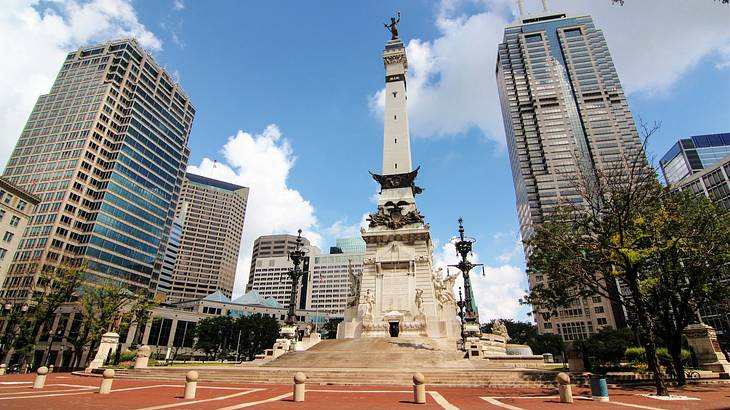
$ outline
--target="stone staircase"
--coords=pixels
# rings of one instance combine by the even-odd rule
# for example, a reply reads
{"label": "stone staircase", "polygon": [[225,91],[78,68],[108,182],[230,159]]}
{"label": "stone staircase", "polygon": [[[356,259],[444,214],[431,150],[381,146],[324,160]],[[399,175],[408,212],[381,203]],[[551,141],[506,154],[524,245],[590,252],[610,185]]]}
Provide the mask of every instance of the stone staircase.
{"label": "stone staircase", "polygon": [[462,352],[456,351],[456,339],[434,339],[415,337],[409,338],[399,337],[395,338],[366,338],[323,341],[306,351],[291,352],[256,367],[247,365],[233,367],[215,366],[183,367],[164,367],[141,369],[117,370],[116,378],[131,378],[184,381],[186,372],[190,370],[198,371],[201,382],[254,384],[263,383],[290,384],[295,372],[302,371],[307,375],[309,385],[411,385],[413,372],[424,373],[427,385],[489,387],[498,388],[521,387],[553,387],[556,372],[538,369],[517,368],[501,361],[477,360],[465,360]]}
{"label": "stone staircase", "polygon": [[497,388],[528,387],[554,387],[555,372],[528,370],[517,370],[497,369],[485,370],[443,369],[437,370],[415,369],[341,369],[285,368],[262,367],[256,368],[167,367],[156,368],[117,370],[115,377],[123,379],[148,379],[184,382],[187,371],[196,370],[199,374],[199,381],[204,382],[253,384],[267,383],[276,384],[291,384],[295,372],[302,371],[307,375],[307,383],[317,385],[398,385],[407,386],[412,384],[412,375],[416,370],[424,374],[427,385],[487,387]]}

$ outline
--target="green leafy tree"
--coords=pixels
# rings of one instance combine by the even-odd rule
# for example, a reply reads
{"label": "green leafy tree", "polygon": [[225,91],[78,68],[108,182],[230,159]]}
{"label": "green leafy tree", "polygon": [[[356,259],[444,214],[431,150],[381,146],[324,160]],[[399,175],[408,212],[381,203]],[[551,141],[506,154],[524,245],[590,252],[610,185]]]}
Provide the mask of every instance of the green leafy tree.
{"label": "green leafy tree", "polygon": [[29,357],[35,350],[36,343],[39,338],[43,339],[47,337],[58,309],[62,305],[75,299],[78,291],[82,284],[83,267],[75,267],[63,266],[45,270],[38,280],[28,311],[17,316],[16,327],[10,330],[13,348],[20,356],[22,365],[28,363]]}
{"label": "green leafy tree", "polygon": [[230,343],[232,330],[234,323],[232,318],[228,316],[217,316],[203,319],[198,322],[195,329],[195,335],[197,338],[194,348],[205,351],[206,358],[216,360],[226,352]]}
{"label": "green leafy tree", "polygon": [[534,354],[542,354],[549,353],[555,356],[560,355],[564,358],[565,344],[563,340],[559,335],[546,333],[541,335],[538,334],[534,336],[527,342]]}
{"label": "green leafy tree", "polygon": [[78,366],[81,359],[81,350],[87,345],[91,356],[104,333],[117,329],[125,323],[130,314],[127,310],[146,296],[136,294],[125,288],[111,282],[94,285],[85,285],[80,292],[79,308],[77,313],[82,319],[83,331],[71,341],[79,349],[77,354]]}
{"label": "green leafy tree", "polygon": [[611,365],[618,366],[623,358],[626,350],[632,345],[634,336],[630,330],[626,328],[616,330],[607,326],[578,345],[580,351],[586,356],[593,360],[591,362],[601,365]]}
{"label": "green leafy tree", "polygon": [[652,258],[650,266],[654,273],[653,279],[646,283],[647,293],[651,301],[648,307],[656,322],[658,335],[663,339],[672,358],[679,386],[686,384],[682,354],[683,332],[688,325],[698,319],[698,306],[722,304],[730,298],[730,289],[725,281],[730,275],[730,225],[727,212],[705,197],[686,192],[665,192],[654,211],[646,234],[656,249],[656,257]]}
{"label": "green leafy tree", "polygon": [[[653,373],[657,395],[669,395],[656,356],[656,331],[652,315],[649,309],[651,287],[656,283],[652,261],[661,252],[648,234],[655,221],[657,204],[664,191],[652,169],[648,166],[643,150],[626,153],[610,167],[598,169],[588,166],[577,168],[579,176],[574,182],[575,191],[581,196],[581,203],[560,203],[548,218],[525,243],[531,250],[528,262],[528,272],[546,275],[550,286],[538,284],[532,288],[525,300],[538,311],[558,313],[559,308],[565,308],[598,294],[624,306],[632,327],[637,331],[647,354],[648,368]],[[616,279],[624,283],[630,293],[630,297],[621,297],[616,288]],[[647,138],[659,127],[644,132]]]}
{"label": "green leafy tree", "polygon": [[278,322],[275,318],[258,314],[239,317],[236,321],[235,328],[239,330],[241,337],[238,346],[238,351],[239,358],[243,358],[249,361],[255,359],[255,356],[272,347],[279,335],[280,328]]}
{"label": "green leafy tree", "polygon": [[341,318],[332,318],[323,324],[324,339],[335,339],[337,334],[337,326],[344,320]]}

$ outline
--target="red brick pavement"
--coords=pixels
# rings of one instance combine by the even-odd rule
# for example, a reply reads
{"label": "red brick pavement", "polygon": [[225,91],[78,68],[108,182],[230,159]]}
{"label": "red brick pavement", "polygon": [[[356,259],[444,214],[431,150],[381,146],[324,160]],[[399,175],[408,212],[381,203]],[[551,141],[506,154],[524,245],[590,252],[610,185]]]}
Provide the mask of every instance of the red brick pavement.
{"label": "red brick pavement", "polygon": [[160,407],[164,408],[197,409],[255,408],[270,409],[374,409],[470,409],[583,409],[633,408],[646,409],[730,409],[730,385],[716,385],[694,386],[671,392],[677,394],[701,399],[689,401],[662,401],[641,396],[652,392],[650,388],[610,389],[611,403],[600,403],[580,398],[591,394],[586,388],[575,388],[573,393],[576,398],[574,405],[560,404],[553,389],[504,389],[429,387],[426,405],[414,405],[411,387],[337,386],[307,385],[306,402],[296,403],[292,401],[290,385],[247,385],[199,382],[196,400],[182,400],[184,382],[141,380],[114,380],[112,394],[100,396],[97,392],[101,379],[58,373],[49,375],[44,389],[36,390],[31,388],[34,375],[12,375],[0,376],[0,409],[139,409]]}

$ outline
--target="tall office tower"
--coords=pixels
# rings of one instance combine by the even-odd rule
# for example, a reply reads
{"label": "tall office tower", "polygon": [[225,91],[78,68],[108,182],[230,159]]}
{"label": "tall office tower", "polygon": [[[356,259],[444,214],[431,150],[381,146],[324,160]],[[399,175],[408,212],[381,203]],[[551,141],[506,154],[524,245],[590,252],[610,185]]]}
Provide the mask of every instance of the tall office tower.
{"label": "tall office tower", "polygon": [[[338,315],[343,315],[347,306],[347,299],[350,293],[350,272],[357,276],[362,275],[364,253],[364,249],[360,252],[348,252],[316,256],[311,260],[308,278],[308,285],[306,291],[306,309]],[[338,238],[337,243],[341,243]]]}
{"label": "tall office tower", "polygon": [[0,177],[0,288],[2,287],[10,264],[21,241],[22,235],[27,226],[33,211],[40,201],[40,198],[10,183],[4,179]]}
{"label": "tall office tower", "polygon": [[[697,171],[691,175],[681,180],[676,186],[680,190],[688,190],[697,195],[705,195],[726,210],[730,211],[730,153],[721,160],[713,162],[715,163],[703,170]],[[704,322],[714,327],[719,335],[730,336],[730,301],[726,301],[724,304],[706,305],[700,306],[700,313]],[[730,277],[726,277],[726,285],[730,287]]]}
{"label": "tall office tower", "polygon": [[712,166],[725,157],[730,154],[730,133],[700,135],[680,140],[670,148],[670,149],[662,158],[659,163],[664,177],[668,185],[675,185],[685,178]]}
{"label": "tall office tower", "polygon": [[[294,267],[289,255],[271,256],[260,254],[252,263],[253,273],[252,280],[248,282],[247,292],[254,291],[265,297],[271,297],[284,306],[289,306],[292,282],[287,272]],[[306,306],[306,298],[310,275],[310,263],[313,258],[319,255],[319,250],[317,247],[305,245],[303,247],[306,255],[300,266],[303,272],[297,291],[296,307],[303,310]],[[292,236],[296,241],[296,236],[290,235],[286,235],[287,237]],[[274,235],[280,238],[284,235]],[[266,238],[261,236],[259,239]]]}
{"label": "tall office tower", "polygon": [[[255,240],[252,253],[250,271],[248,282],[246,288],[246,292],[252,291],[254,280],[256,274],[257,258],[262,257],[277,257],[281,256],[288,257],[289,252],[295,250],[296,246],[297,235],[281,234],[269,235],[261,236]],[[302,244],[306,247],[310,245],[310,241],[302,236]]]}
{"label": "tall office tower", "polygon": [[365,253],[366,245],[365,241],[360,237],[352,237],[348,238],[336,238],[336,247],[340,249],[344,253]]}
{"label": "tall office tower", "polygon": [[[581,203],[582,199],[576,189],[575,180],[582,169],[589,176],[595,171],[621,167],[623,155],[634,155],[642,149],[640,140],[602,32],[596,28],[590,16],[570,16],[562,12],[549,12],[544,0],[544,12],[519,17],[516,22],[505,28],[503,40],[498,49],[496,75],[516,195],[516,201],[522,238],[528,239],[559,203]],[[543,311],[535,312],[540,333],[557,333],[567,341],[585,338],[605,326],[619,327],[623,325],[622,310],[604,298],[596,296],[583,300],[570,308],[559,311],[557,317]],[[528,278],[531,288],[538,283],[549,283],[547,276],[534,274]],[[526,256],[531,249],[525,248]]]}
{"label": "tall office tower", "polygon": [[155,289],[158,283],[166,244],[172,223],[189,156],[187,142],[195,112],[182,87],[143,50],[136,41],[127,39],[80,49],[68,54],[49,93],[39,97],[8,163],[4,175],[10,181],[42,198],[23,239],[19,251],[8,272],[8,284],[0,297],[13,301],[23,301],[31,297],[33,290],[43,290],[43,283],[37,283],[41,271],[63,264],[84,265],[87,280],[96,282],[109,280],[132,289]]}
{"label": "tall office tower", "polygon": [[167,300],[173,302],[202,298],[219,290],[230,299],[232,295],[244,222],[249,189],[241,186],[193,174],[187,173],[176,215],[182,223],[182,231]]}

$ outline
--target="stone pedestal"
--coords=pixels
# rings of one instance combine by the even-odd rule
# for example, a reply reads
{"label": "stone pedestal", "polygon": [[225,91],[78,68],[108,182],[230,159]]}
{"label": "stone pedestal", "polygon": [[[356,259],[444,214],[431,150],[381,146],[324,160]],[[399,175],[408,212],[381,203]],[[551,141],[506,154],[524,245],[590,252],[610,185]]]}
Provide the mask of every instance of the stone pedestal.
{"label": "stone pedestal", "polygon": [[85,370],[86,373],[90,373],[94,369],[101,367],[109,357],[115,353],[118,346],[119,338],[119,334],[112,332],[108,332],[103,335],[95,357],[90,364]]}
{"label": "stone pedestal", "polygon": [[691,324],[683,331],[687,339],[689,344],[692,348],[702,369],[720,373],[730,373],[730,363],[726,360],[719,343],[714,328],[705,324]]}

